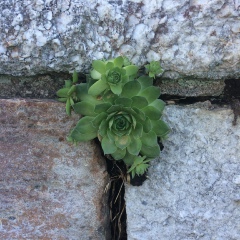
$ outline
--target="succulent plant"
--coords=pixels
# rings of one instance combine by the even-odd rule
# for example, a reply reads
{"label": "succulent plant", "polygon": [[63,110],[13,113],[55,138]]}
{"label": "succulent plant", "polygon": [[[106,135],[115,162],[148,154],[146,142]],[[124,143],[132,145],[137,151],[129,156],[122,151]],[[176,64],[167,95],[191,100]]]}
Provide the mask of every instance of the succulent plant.
{"label": "succulent plant", "polygon": [[[135,77],[138,70],[138,67],[134,65],[129,65],[130,62],[129,62],[124,58],[120,56],[115,59],[107,61],[95,60],[92,64],[93,70],[92,68],[91,75],[92,79],[97,80],[89,89],[89,94],[94,95],[98,95],[107,89],[109,89],[114,93],[118,95],[120,94],[125,83],[129,81]],[[124,66],[124,64],[126,65],[128,66]]]}
{"label": "succulent plant", "polygon": [[149,166],[149,164],[148,164],[151,159],[146,159],[146,156],[140,157],[142,156],[136,156],[134,159],[132,166],[129,168],[128,173],[131,173],[133,179],[137,173],[137,175],[143,175],[148,168]]}
{"label": "succulent plant", "polygon": [[[162,100],[158,99],[160,95],[160,91],[159,87],[153,86],[153,78],[146,76],[141,76],[136,79],[137,67],[133,65],[123,66],[123,58],[119,57],[113,60],[104,62],[102,61],[94,61],[91,73],[91,77],[98,81],[91,80],[86,83],[81,83],[74,86],[74,98],[77,99],[72,106],[75,112],[83,116],[69,134],[68,141],[78,142],[88,141],[97,137],[101,143],[104,154],[110,154],[116,160],[123,160],[128,167],[133,177],[137,174],[140,175],[144,173],[148,166],[148,161],[160,155],[160,148],[158,144],[158,138],[163,139],[166,137],[170,129],[165,122],[161,120],[162,114],[165,104]],[[67,97],[72,95],[68,93]]]}
{"label": "succulent plant", "polygon": [[65,84],[64,88],[61,89],[56,92],[58,93],[56,93],[59,98],[57,99],[61,102],[66,102],[66,112],[70,117],[71,113],[71,106],[73,106],[78,99],[77,99],[75,91],[76,91],[76,85],[75,85],[78,81],[78,75],[76,71],[74,71],[73,76],[73,80],[65,80]]}
{"label": "succulent plant", "polygon": [[159,62],[157,61],[154,61],[150,62],[150,64],[145,65],[146,70],[149,75],[149,77],[151,77],[155,78],[155,75],[157,75],[163,72],[163,71],[161,67]]}

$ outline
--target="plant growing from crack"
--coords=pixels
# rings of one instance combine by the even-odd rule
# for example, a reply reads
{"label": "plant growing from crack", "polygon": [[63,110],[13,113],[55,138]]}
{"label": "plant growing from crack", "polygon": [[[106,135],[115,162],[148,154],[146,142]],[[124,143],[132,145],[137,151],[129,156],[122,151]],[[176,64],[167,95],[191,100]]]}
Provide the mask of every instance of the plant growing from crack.
{"label": "plant growing from crack", "polygon": [[159,87],[153,86],[153,77],[160,72],[161,67],[158,62],[153,62],[145,66],[149,75],[139,76],[137,66],[130,63],[128,59],[120,56],[114,59],[106,61],[95,60],[92,64],[92,69],[86,83],[77,84],[77,75],[75,71],[73,74],[73,80],[66,80],[64,88],[60,89],[57,93],[59,100],[66,103],[66,111],[69,116],[72,109],[76,113],[83,116],[71,131],[67,139],[72,142],[83,142],[98,138],[101,143],[104,154],[109,154],[116,160],[123,160],[132,176],[144,174],[149,165],[149,161],[160,155],[160,148],[158,144],[158,137],[161,141],[166,137],[170,130],[166,123],[161,118],[166,103],[159,99],[160,93]]}

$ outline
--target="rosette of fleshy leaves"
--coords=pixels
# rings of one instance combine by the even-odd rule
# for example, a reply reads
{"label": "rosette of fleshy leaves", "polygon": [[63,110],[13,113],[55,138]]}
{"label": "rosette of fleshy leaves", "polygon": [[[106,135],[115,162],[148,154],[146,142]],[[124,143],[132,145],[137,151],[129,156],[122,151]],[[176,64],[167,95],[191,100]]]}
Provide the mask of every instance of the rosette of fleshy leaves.
{"label": "rosette of fleshy leaves", "polygon": [[58,93],[56,93],[59,98],[57,99],[61,102],[66,102],[66,111],[67,115],[71,116],[71,109],[74,104],[78,101],[76,94],[76,84],[78,81],[78,75],[76,71],[74,71],[73,75],[73,79],[71,80],[65,80],[65,86],[61,89],[56,92]]}
{"label": "rosette of fleshy leaves", "polygon": [[132,65],[129,61],[126,60],[128,59],[121,56],[111,60],[105,61],[97,60],[93,61],[92,66],[93,68],[90,74],[91,74],[91,78],[95,81],[91,87],[89,89],[89,94],[94,95],[98,95],[102,92],[107,89],[110,89],[113,93],[118,95],[121,94],[122,89],[125,83],[135,78],[138,71],[138,67],[136,65]]}
{"label": "rosette of fleshy leaves", "polygon": [[[159,99],[160,93],[159,87],[153,86],[153,79],[144,75],[134,80],[129,72],[136,76],[136,71],[129,71],[121,64],[115,60],[107,62],[102,62],[97,66],[96,61],[93,65],[94,69],[91,73],[92,77],[100,78],[96,81],[90,81],[76,85],[75,91],[77,102],[72,105],[75,112],[83,116],[71,132],[68,138],[69,141],[77,142],[88,141],[97,137],[101,143],[104,154],[109,154],[116,160],[123,160],[128,167],[133,177],[137,174],[140,175],[144,173],[148,166],[148,161],[160,155],[160,148],[158,142],[159,137],[162,141],[170,130],[166,123],[161,118],[165,103]],[[116,86],[112,85],[112,81],[106,79],[112,75],[112,70],[116,71],[117,76],[121,75],[120,80],[115,82],[120,90],[116,90]],[[104,82],[104,87],[96,84],[99,82]],[[99,69],[101,63],[103,70]],[[101,86],[99,89],[94,86]]]}
{"label": "rosette of fleshy leaves", "polygon": [[155,76],[162,73],[163,71],[159,62],[157,61],[153,61],[149,63],[150,64],[145,65],[146,70],[150,78],[151,77],[155,78]]}

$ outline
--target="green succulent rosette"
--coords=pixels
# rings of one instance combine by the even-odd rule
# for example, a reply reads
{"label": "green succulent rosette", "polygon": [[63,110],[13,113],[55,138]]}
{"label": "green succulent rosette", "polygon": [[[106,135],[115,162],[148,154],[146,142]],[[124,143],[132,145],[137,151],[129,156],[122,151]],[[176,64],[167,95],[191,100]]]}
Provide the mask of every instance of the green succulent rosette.
{"label": "green succulent rosette", "polygon": [[149,76],[150,77],[156,78],[155,77],[155,75],[161,74],[163,71],[161,67],[159,62],[157,61],[152,61],[152,62],[146,65],[145,66],[147,72]]}
{"label": "green succulent rosette", "polygon": [[95,96],[100,94],[106,90],[110,89],[113,93],[117,95],[121,94],[122,89],[125,83],[135,78],[138,71],[138,67],[134,65],[130,65],[130,62],[125,58],[120,56],[115,59],[107,61],[105,61],[97,60],[93,61],[92,66],[93,68],[90,74],[91,74],[92,79],[95,80],[95,81],[90,88],[89,87],[88,93]]}
{"label": "green succulent rosette", "polygon": [[[141,174],[145,171],[146,163],[151,159],[160,155],[160,148],[158,144],[158,138],[164,139],[170,130],[166,123],[161,118],[165,104],[162,100],[158,99],[160,95],[160,88],[153,86],[153,82],[152,78],[143,76],[135,80],[128,81],[123,84],[121,92],[117,94],[110,89],[106,88],[101,94],[96,96],[88,93],[91,86],[87,83],[82,83],[76,86],[76,95],[80,102],[74,104],[73,108],[76,113],[83,115],[75,127],[71,132],[69,136],[70,140],[75,142],[88,141],[97,137],[100,141],[104,154],[110,154],[116,160],[123,160],[129,166],[137,165],[133,169],[132,173],[137,174]],[[138,164],[139,156],[142,160]]]}
{"label": "green succulent rosette", "polygon": [[65,80],[65,86],[57,92],[58,100],[66,103],[66,111],[69,116],[72,109],[78,114],[83,116],[69,134],[68,140],[74,142],[83,142],[98,138],[101,144],[104,154],[110,155],[116,160],[123,160],[128,167],[128,171],[132,176],[141,175],[146,171],[149,165],[149,161],[160,155],[160,148],[158,143],[158,139],[162,140],[165,139],[170,130],[167,124],[161,118],[166,103],[159,99],[160,93],[159,87],[153,86],[153,77],[162,71],[159,62],[152,62],[145,67],[149,76],[144,76],[138,77],[138,67],[134,65],[126,58],[120,56],[115,59],[104,61],[97,60],[93,61],[91,73],[86,83],[77,84],[78,78],[76,71],[73,74],[73,80]]}

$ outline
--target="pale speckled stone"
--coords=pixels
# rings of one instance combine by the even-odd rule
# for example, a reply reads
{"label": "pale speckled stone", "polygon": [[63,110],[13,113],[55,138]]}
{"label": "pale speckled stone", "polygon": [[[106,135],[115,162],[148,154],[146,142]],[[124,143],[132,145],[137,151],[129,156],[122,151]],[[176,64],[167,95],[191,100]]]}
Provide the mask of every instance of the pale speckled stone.
{"label": "pale speckled stone", "polygon": [[220,79],[240,76],[240,39],[239,30],[240,4],[239,0],[232,1],[216,0],[155,0],[151,1],[145,0],[121,0],[117,1],[97,0],[61,0],[57,1],[51,0],[25,0],[21,1],[15,0],[0,0],[1,23],[0,40],[0,74],[25,75],[34,75],[54,71],[62,71],[66,72],[76,70],[81,72],[88,71],[93,59],[110,58],[122,54],[127,56],[136,64],[141,66],[148,61],[159,60],[165,70],[166,75],[170,71],[178,74],[182,77],[191,76],[198,78]]}
{"label": "pale speckled stone", "polygon": [[160,157],[153,162],[149,170],[148,175],[149,179],[145,181],[143,185],[138,187],[127,185],[126,190],[127,228],[129,240],[193,240],[197,239],[206,240],[236,240],[240,239],[240,192],[239,184],[240,164],[240,121],[239,119],[236,126],[232,126],[233,115],[232,110],[225,108],[213,108],[209,104],[182,106],[166,106],[165,119],[173,130],[164,144],[164,148]]}
{"label": "pale speckled stone", "polygon": [[108,179],[105,163],[97,146],[92,142],[84,143],[74,146],[66,142],[65,138],[70,128],[75,124],[78,119],[76,115],[71,118],[67,117],[64,110],[64,104],[52,101],[16,100],[0,100],[0,204],[0,240],[30,239],[54,240],[104,240],[109,238],[108,195],[105,189]]}

